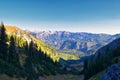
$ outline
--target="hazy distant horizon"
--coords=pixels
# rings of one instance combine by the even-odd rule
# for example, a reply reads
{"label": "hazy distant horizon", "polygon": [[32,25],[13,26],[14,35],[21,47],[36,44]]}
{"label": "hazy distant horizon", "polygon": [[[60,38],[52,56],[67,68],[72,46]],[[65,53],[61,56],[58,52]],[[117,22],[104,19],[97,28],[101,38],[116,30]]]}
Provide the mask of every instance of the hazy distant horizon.
{"label": "hazy distant horizon", "polygon": [[34,30],[24,29],[25,31],[36,32],[34,33],[41,32],[52,32],[50,33],[59,32],[65,32],[78,33],[84,33],[97,34],[102,34],[113,35],[120,34],[120,33],[108,34],[110,33],[101,33],[89,32],[82,32],[78,31],[80,32],[74,31],[70,31],[60,30],[62,31],[58,30],[54,31],[48,30]]}
{"label": "hazy distant horizon", "polygon": [[[11,24],[13,23],[6,24],[4,21],[4,24],[14,26],[20,27],[21,29],[33,31],[53,31],[51,32],[57,31],[61,31],[76,32],[85,32],[90,33],[101,34],[99,33],[107,34],[111,34],[111,35],[120,33],[120,23],[119,23],[120,21],[118,20],[114,21],[104,23],[106,22],[94,22],[96,23],[92,22],[88,24],[90,25],[79,24],[81,23],[68,24],[70,23],[65,24],[59,23],[60,24],[54,23],[45,23],[47,24],[43,23],[38,23],[30,24],[32,23],[27,24],[27,23],[25,24],[19,23],[17,24],[15,23]],[[79,27],[76,27],[77,26]]]}

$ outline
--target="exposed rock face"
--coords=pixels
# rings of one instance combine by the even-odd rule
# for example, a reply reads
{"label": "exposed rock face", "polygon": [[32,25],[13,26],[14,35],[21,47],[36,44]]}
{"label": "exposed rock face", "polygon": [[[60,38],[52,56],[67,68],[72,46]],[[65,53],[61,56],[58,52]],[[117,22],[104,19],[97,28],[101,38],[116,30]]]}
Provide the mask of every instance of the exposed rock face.
{"label": "exposed rock face", "polygon": [[101,76],[100,80],[120,80],[120,62],[118,63],[113,65],[108,68],[105,74]]}

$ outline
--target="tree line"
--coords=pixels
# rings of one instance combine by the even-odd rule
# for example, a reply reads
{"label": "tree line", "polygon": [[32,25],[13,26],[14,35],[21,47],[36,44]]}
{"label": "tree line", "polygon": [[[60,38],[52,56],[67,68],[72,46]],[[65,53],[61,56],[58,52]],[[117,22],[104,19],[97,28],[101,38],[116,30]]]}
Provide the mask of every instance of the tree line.
{"label": "tree line", "polygon": [[8,39],[5,28],[3,24],[4,23],[1,23],[0,28],[0,59],[1,59],[8,62],[12,64],[14,63],[14,65],[18,66],[19,64],[18,52],[17,54],[16,51],[15,49],[16,49],[15,45],[15,41],[12,35],[10,38],[10,40]]}

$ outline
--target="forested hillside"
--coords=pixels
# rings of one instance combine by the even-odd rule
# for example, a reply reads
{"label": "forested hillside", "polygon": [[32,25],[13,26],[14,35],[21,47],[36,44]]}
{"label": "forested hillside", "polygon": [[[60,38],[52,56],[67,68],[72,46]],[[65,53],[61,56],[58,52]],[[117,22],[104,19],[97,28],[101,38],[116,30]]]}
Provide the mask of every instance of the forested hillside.
{"label": "forested hillside", "polygon": [[17,42],[20,46],[21,47],[25,46],[23,45],[24,41],[27,41],[29,44],[31,40],[32,41],[36,44],[37,44],[37,49],[41,49],[41,51],[45,52],[47,55],[51,57],[54,61],[58,61],[59,59],[59,57],[56,50],[42,41],[37,39],[33,36],[21,29],[15,26],[9,26],[5,25],[6,31],[7,34],[10,35],[16,35],[17,37],[16,38],[20,39],[15,41],[17,41],[16,44]]}
{"label": "forested hillside", "polygon": [[58,63],[59,58],[54,50],[47,45],[42,42],[41,42],[30,35],[26,33],[18,28],[14,27],[5,27],[3,23],[0,26],[0,75],[4,75],[4,74],[12,78],[14,78],[24,80],[39,80],[37,79],[41,76],[50,75],[54,75],[58,73],[64,73],[59,62]]}

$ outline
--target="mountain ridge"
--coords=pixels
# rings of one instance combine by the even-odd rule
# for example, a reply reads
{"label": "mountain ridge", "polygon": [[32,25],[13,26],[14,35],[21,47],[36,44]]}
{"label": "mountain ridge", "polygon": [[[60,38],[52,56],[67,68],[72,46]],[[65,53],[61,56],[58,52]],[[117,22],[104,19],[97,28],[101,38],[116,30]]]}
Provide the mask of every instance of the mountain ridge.
{"label": "mountain ridge", "polygon": [[96,52],[100,47],[104,46],[114,40],[120,37],[120,34],[111,35],[109,34],[97,34],[82,32],[73,32],[61,31],[57,31],[51,32],[53,31],[49,31],[45,32],[47,31],[34,32],[28,31],[28,33],[32,34],[32,35],[40,40],[44,41],[45,42],[53,47],[58,50],[71,49],[72,49],[83,52],[87,54],[92,54]]}

